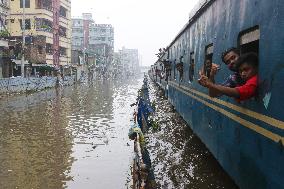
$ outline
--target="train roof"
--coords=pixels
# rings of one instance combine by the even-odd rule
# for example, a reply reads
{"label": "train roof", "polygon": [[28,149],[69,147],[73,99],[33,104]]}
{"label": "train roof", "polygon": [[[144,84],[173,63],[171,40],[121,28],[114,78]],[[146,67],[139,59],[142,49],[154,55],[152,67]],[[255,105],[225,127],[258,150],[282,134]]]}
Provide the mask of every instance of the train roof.
{"label": "train roof", "polygon": [[187,23],[185,25],[176,36],[172,42],[168,45],[166,49],[167,51],[169,47],[173,45],[173,44],[188,27],[199,17],[208,6],[216,0],[200,0],[191,11],[189,14],[189,19]]}

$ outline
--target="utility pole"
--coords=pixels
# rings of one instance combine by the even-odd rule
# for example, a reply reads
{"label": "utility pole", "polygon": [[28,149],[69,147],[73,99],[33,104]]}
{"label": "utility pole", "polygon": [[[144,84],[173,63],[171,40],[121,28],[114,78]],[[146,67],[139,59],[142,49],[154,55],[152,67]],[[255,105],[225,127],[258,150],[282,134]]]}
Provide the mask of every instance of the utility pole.
{"label": "utility pole", "polygon": [[21,66],[21,77],[25,77],[24,70],[25,70],[24,67],[24,60],[25,62],[24,57],[25,41],[25,0],[21,1],[23,2],[23,12],[22,27],[22,51]]}

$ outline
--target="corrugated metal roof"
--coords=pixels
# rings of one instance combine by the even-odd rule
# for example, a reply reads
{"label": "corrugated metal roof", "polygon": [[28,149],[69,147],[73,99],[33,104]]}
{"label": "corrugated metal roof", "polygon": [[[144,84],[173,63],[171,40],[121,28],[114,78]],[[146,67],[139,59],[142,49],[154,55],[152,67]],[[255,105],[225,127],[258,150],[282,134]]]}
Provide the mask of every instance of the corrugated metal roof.
{"label": "corrugated metal roof", "polygon": [[172,42],[167,46],[166,50],[168,50],[169,47],[172,46],[172,45],[180,36],[195,20],[209,4],[210,3],[214,2],[216,0],[200,0],[194,7],[189,14],[189,19],[187,23],[185,25],[176,36]]}

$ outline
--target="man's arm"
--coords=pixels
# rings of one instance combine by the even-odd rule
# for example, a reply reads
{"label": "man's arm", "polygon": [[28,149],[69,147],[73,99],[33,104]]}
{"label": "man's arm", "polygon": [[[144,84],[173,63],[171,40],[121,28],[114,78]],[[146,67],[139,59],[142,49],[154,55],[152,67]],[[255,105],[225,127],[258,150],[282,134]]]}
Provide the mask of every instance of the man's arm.
{"label": "man's arm", "polygon": [[[221,85],[217,85],[213,83],[212,83],[208,85],[209,93],[210,96],[213,97],[217,97],[212,95],[220,95],[218,96],[225,95],[231,97],[239,98],[240,96],[240,95],[239,91],[235,88],[226,87]],[[211,91],[211,95],[210,93]]]}
{"label": "man's arm", "polygon": [[219,97],[223,95],[222,93],[221,93],[217,90],[213,88],[209,88],[209,96],[214,98],[215,97]]}
{"label": "man's arm", "polygon": [[[215,83],[215,75],[216,75],[218,70],[220,69],[219,65],[212,63],[211,72],[210,71],[210,76],[209,78],[212,83]],[[222,96],[222,92],[221,94],[219,91],[212,88],[209,88],[209,96],[212,97],[218,97]]]}
{"label": "man's arm", "polygon": [[[205,76],[201,76],[201,78],[199,80],[199,84],[203,86],[208,88],[209,90],[209,95],[212,97],[216,97],[213,95],[217,95],[221,96],[222,95],[226,95],[232,97],[239,98],[240,95],[238,90],[235,88],[226,87],[221,85],[217,85],[212,82],[209,78]],[[211,95],[210,93],[211,91]]]}

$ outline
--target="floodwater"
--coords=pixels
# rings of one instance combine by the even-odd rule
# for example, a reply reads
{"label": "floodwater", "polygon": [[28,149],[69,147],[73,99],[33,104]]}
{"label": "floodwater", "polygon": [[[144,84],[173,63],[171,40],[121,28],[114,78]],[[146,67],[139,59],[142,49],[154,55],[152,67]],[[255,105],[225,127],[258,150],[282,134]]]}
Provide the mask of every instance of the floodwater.
{"label": "floodwater", "polygon": [[[127,136],[132,117],[133,109],[129,106],[136,101],[138,91],[142,85],[142,79],[134,79],[124,82],[104,80],[93,83],[67,87],[62,89],[52,89],[27,95],[19,95],[7,97],[0,99],[0,189],[116,189],[124,189],[129,187],[131,178],[130,171],[133,155],[133,145]],[[162,189],[227,188],[237,188],[210,153],[173,109],[164,97],[160,95],[158,89],[150,85],[151,99],[156,101],[157,110],[154,117],[161,127],[161,131],[155,132],[149,131],[147,145],[151,156],[154,173],[158,187]]]}
{"label": "floodwater", "polygon": [[28,95],[20,95],[1,98],[0,103],[0,189],[7,189],[76,189],[80,188],[85,189],[118,189],[126,188],[130,178],[129,174],[133,155],[133,147],[127,136],[128,131],[131,121],[133,110],[129,105],[136,101],[137,91],[142,85],[142,79],[121,82],[98,81],[93,84],[78,85],[56,90],[52,89]]}
{"label": "floodwater", "polygon": [[149,92],[150,100],[155,103],[156,112],[152,115],[152,119],[159,125],[159,129],[155,130],[150,128],[147,135],[148,139],[147,148],[151,157],[152,161],[153,170],[158,188],[165,189],[170,189],[174,188],[179,189],[238,189],[238,188],[233,181],[222,168],[217,161],[206,147],[174,109],[174,108],[168,101],[163,94],[163,91],[159,90],[151,81],[149,87]]}

